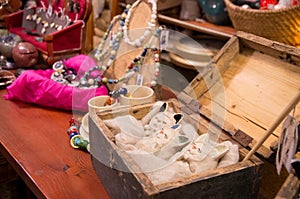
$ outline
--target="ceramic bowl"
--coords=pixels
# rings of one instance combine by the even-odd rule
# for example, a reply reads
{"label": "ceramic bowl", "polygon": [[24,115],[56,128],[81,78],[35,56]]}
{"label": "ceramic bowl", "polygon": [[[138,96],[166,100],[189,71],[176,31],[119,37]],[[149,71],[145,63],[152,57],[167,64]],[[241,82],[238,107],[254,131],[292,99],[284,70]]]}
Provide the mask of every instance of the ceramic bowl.
{"label": "ceramic bowl", "polygon": [[105,105],[107,100],[110,97],[107,95],[101,95],[103,96],[98,96],[91,98],[88,102],[88,104],[89,112],[93,113],[92,112],[96,113],[94,112],[99,112],[101,111],[110,109],[116,106],[117,106],[118,102],[116,101],[111,105]]}
{"label": "ceramic bowl", "polygon": [[154,92],[151,88],[147,86],[135,85],[128,85],[124,87],[126,88],[128,93],[126,96],[122,95],[121,95],[119,100],[121,105],[129,105],[133,106],[134,105],[139,105],[154,102]]}

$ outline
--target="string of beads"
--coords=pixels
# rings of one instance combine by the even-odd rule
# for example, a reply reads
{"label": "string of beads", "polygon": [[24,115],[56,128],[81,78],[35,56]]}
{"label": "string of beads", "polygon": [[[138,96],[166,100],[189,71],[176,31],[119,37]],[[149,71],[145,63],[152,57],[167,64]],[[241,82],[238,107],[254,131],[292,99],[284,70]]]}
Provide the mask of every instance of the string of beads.
{"label": "string of beads", "polygon": [[68,134],[70,139],[70,143],[73,148],[78,149],[90,151],[90,145],[89,141],[83,138],[79,133],[80,122],[77,120],[73,118],[69,121],[70,126],[67,131]]}
{"label": "string of beads", "polygon": [[150,20],[148,23],[148,26],[142,35],[138,38],[132,41],[129,37],[128,32],[128,27],[131,19],[132,13],[137,6],[141,3],[141,0],[136,0],[132,5],[130,9],[128,9],[127,16],[126,16],[123,28],[124,37],[124,41],[130,45],[137,47],[141,46],[144,40],[149,37],[149,36],[156,26],[157,10],[157,4],[156,0],[148,0],[148,4],[149,2],[152,6]]}
{"label": "string of beads", "polygon": [[[159,51],[157,47],[155,45],[151,46],[152,43],[154,39],[159,37],[160,34],[163,29],[162,25],[161,27],[158,28],[150,39],[146,46],[139,55],[134,58],[128,66],[126,72],[124,76],[118,79],[113,79],[101,76],[100,74],[103,74],[105,68],[98,66],[97,65],[91,68],[86,72],[84,74],[81,78],[79,82],[79,87],[85,87],[98,86],[104,84],[116,84],[130,78],[136,73],[140,70],[140,68],[143,64],[144,59],[147,53],[150,49],[153,53],[153,57],[155,64],[155,66],[154,77],[151,83],[151,86],[155,86],[157,82],[157,78],[159,74],[160,62],[159,55]],[[98,75],[95,76],[91,75],[94,73]]]}

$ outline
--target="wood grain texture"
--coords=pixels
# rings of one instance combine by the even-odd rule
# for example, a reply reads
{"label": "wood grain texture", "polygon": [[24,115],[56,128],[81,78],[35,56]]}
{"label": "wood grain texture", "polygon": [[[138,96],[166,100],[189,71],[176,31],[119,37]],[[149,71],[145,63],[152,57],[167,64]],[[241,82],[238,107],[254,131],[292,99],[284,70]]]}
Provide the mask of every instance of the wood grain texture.
{"label": "wood grain texture", "polygon": [[[256,51],[245,51],[238,58],[231,63],[229,68],[222,76],[223,84],[225,88],[226,100],[225,104],[226,114],[225,120],[229,121],[237,126],[242,130],[252,136],[257,140],[276,118],[276,117],[299,89],[300,81],[300,67],[285,63],[281,61],[263,54]],[[209,107],[211,98],[207,93],[199,100],[201,105]],[[280,134],[281,128],[278,128],[275,132],[275,136],[267,141],[264,145],[269,146]],[[296,115],[300,114],[300,107],[296,107]],[[215,102],[218,104],[223,104],[220,102]],[[210,95],[214,95],[214,93],[210,93]]]}
{"label": "wood grain texture", "polygon": [[[213,62],[208,68],[208,72],[204,74],[200,74],[193,80],[185,91],[189,95],[193,94],[197,96],[201,105],[200,112],[215,122],[224,129],[234,135],[239,129],[255,139],[249,146],[252,147],[256,141],[260,139],[276,118],[300,88],[300,53],[299,49],[242,32],[238,32],[236,36],[232,37],[214,58]],[[259,153],[267,158],[272,154],[269,148],[272,143],[277,140],[281,132],[281,127],[280,125],[265,142]],[[294,113],[297,119],[300,115],[300,106],[297,105]]]}
{"label": "wood grain texture", "polygon": [[291,199],[298,198],[299,192],[300,181],[299,181],[298,177],[292,174],[290,174],[284,183],[281,188],[278,192],[275,198],[276,199]]}
{"label": "wood grain texture", "polygon": [[[70,146],[68,136],[66,132],[69,124],[68,122],[72,116],[71,112],[41,107],[17,101],[9,101],[5,100],[1,97],[0,102],[0,127],[0,149],[3,154],[37,197],[42,198],[109,198],[94,170],[91,163],[91,158],[89,153],[74,149]],[[4,90],[0,91],[1,96],[7,92]]]}

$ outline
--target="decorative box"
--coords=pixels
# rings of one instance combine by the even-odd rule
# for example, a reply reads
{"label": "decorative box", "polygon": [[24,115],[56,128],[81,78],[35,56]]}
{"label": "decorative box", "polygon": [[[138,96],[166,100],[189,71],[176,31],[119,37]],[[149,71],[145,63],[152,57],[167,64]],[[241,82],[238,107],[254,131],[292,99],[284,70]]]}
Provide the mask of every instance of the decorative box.
{"label": "decorative box", "polygon": [[[49,64],[53,64],[54,61],[61,59],[62,56],[70,56],[75,54],[84,53],[86,37],[86,23],[91,12],[91,3],[89,0],[67,1],[68,0],[57,1],[49,8],[48,1],[40,0],[36,8],[32,8],[18,11],[9,15],[7,19],[7,24],[9,32],[20,36],[23,41],[29,42],[35,46],[44,56],[46,60]],[[61,19],[60,20],[61,11],[64,11],[64,15],[68,18],[67,22]],[[52,8],[53,10],[51,16],[48,14]],[[73,8],[76,3],[76,12]],[[39,9],[40,13],[36,14]],[[55,14],[59,17],[54,17]]]}

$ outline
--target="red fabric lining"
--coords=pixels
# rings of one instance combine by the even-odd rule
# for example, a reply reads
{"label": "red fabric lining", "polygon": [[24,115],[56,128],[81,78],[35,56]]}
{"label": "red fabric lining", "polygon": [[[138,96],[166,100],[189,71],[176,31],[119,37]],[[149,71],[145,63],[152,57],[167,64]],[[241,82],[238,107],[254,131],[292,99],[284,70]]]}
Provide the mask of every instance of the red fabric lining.
{"label": "red fabric lining", "polygon": [[77,23],[73,24],[67,28],[63,29],[63,30],[52,33],[53,37],[53,50],[54,52],[69,49],[80,49],[81,45],[81,38],[82,26],[83,26],[82,22],[75,22]]}
{"label": "red fabric lining", "polygon": [[[85,0],[77,0],[80,5],[80,10],[78,14],[78,21],[74,22],[73,24],[68,26],[62,30],[54,32],[50,34],[53,38],[53,53],[62,52],[68,50],[80,50],[81,48],[82,31],[83,21],[79,21],[83,18],[85,11]],[[22,10],[17,12],[10,15],[9,18],[9,30],[11,33],[19,35],[23,40],[31,43],[41,51],[48,52],[47,45],[45,41],[41,42],[36,40],[37,35],[30,35],[26,33],[22,27],[22,22],[23,14],[24,10]],[[64,8],[64,4],[63,0],[57,0],[53,5],[53,9],[57,11],[59,10],[59,7]],[[73,21],[76,17],[76,13],[67,13]],[[42,0],[45,6],[48,7],[48,0]],[[43,7],[39,0],[38,6]]]}
{"label": "red fabric lining", "polygon": [[[65,50],[74,49],[80,49],[81,45],[81,33],[82,29],[81,29],[83,24],[80,22],[76,22],[76,23],[60,31],[59,31],[52,33],[53,37],[53,52],[57,52]],[[22,27],[16,27],[8,29],[11,33],[19,35],[22,39],[24,41],[30,42],[31,43],[40,50],[47,52],[47,49],[46,42],[40,42],[35,39],[37,36],[27,34]]]}
{"label": "red fabric lining", "polygon": [[11,33],[19,35],[22,39],[24,41],[30,42],[32,44],[39,49],[43,51],[47,51],[46,42],[39,42],[35,40],[35,37],[37,36],[29,35],[27,34],[22,27],[18,27],[14,28],[10,28],[9,30]]}

